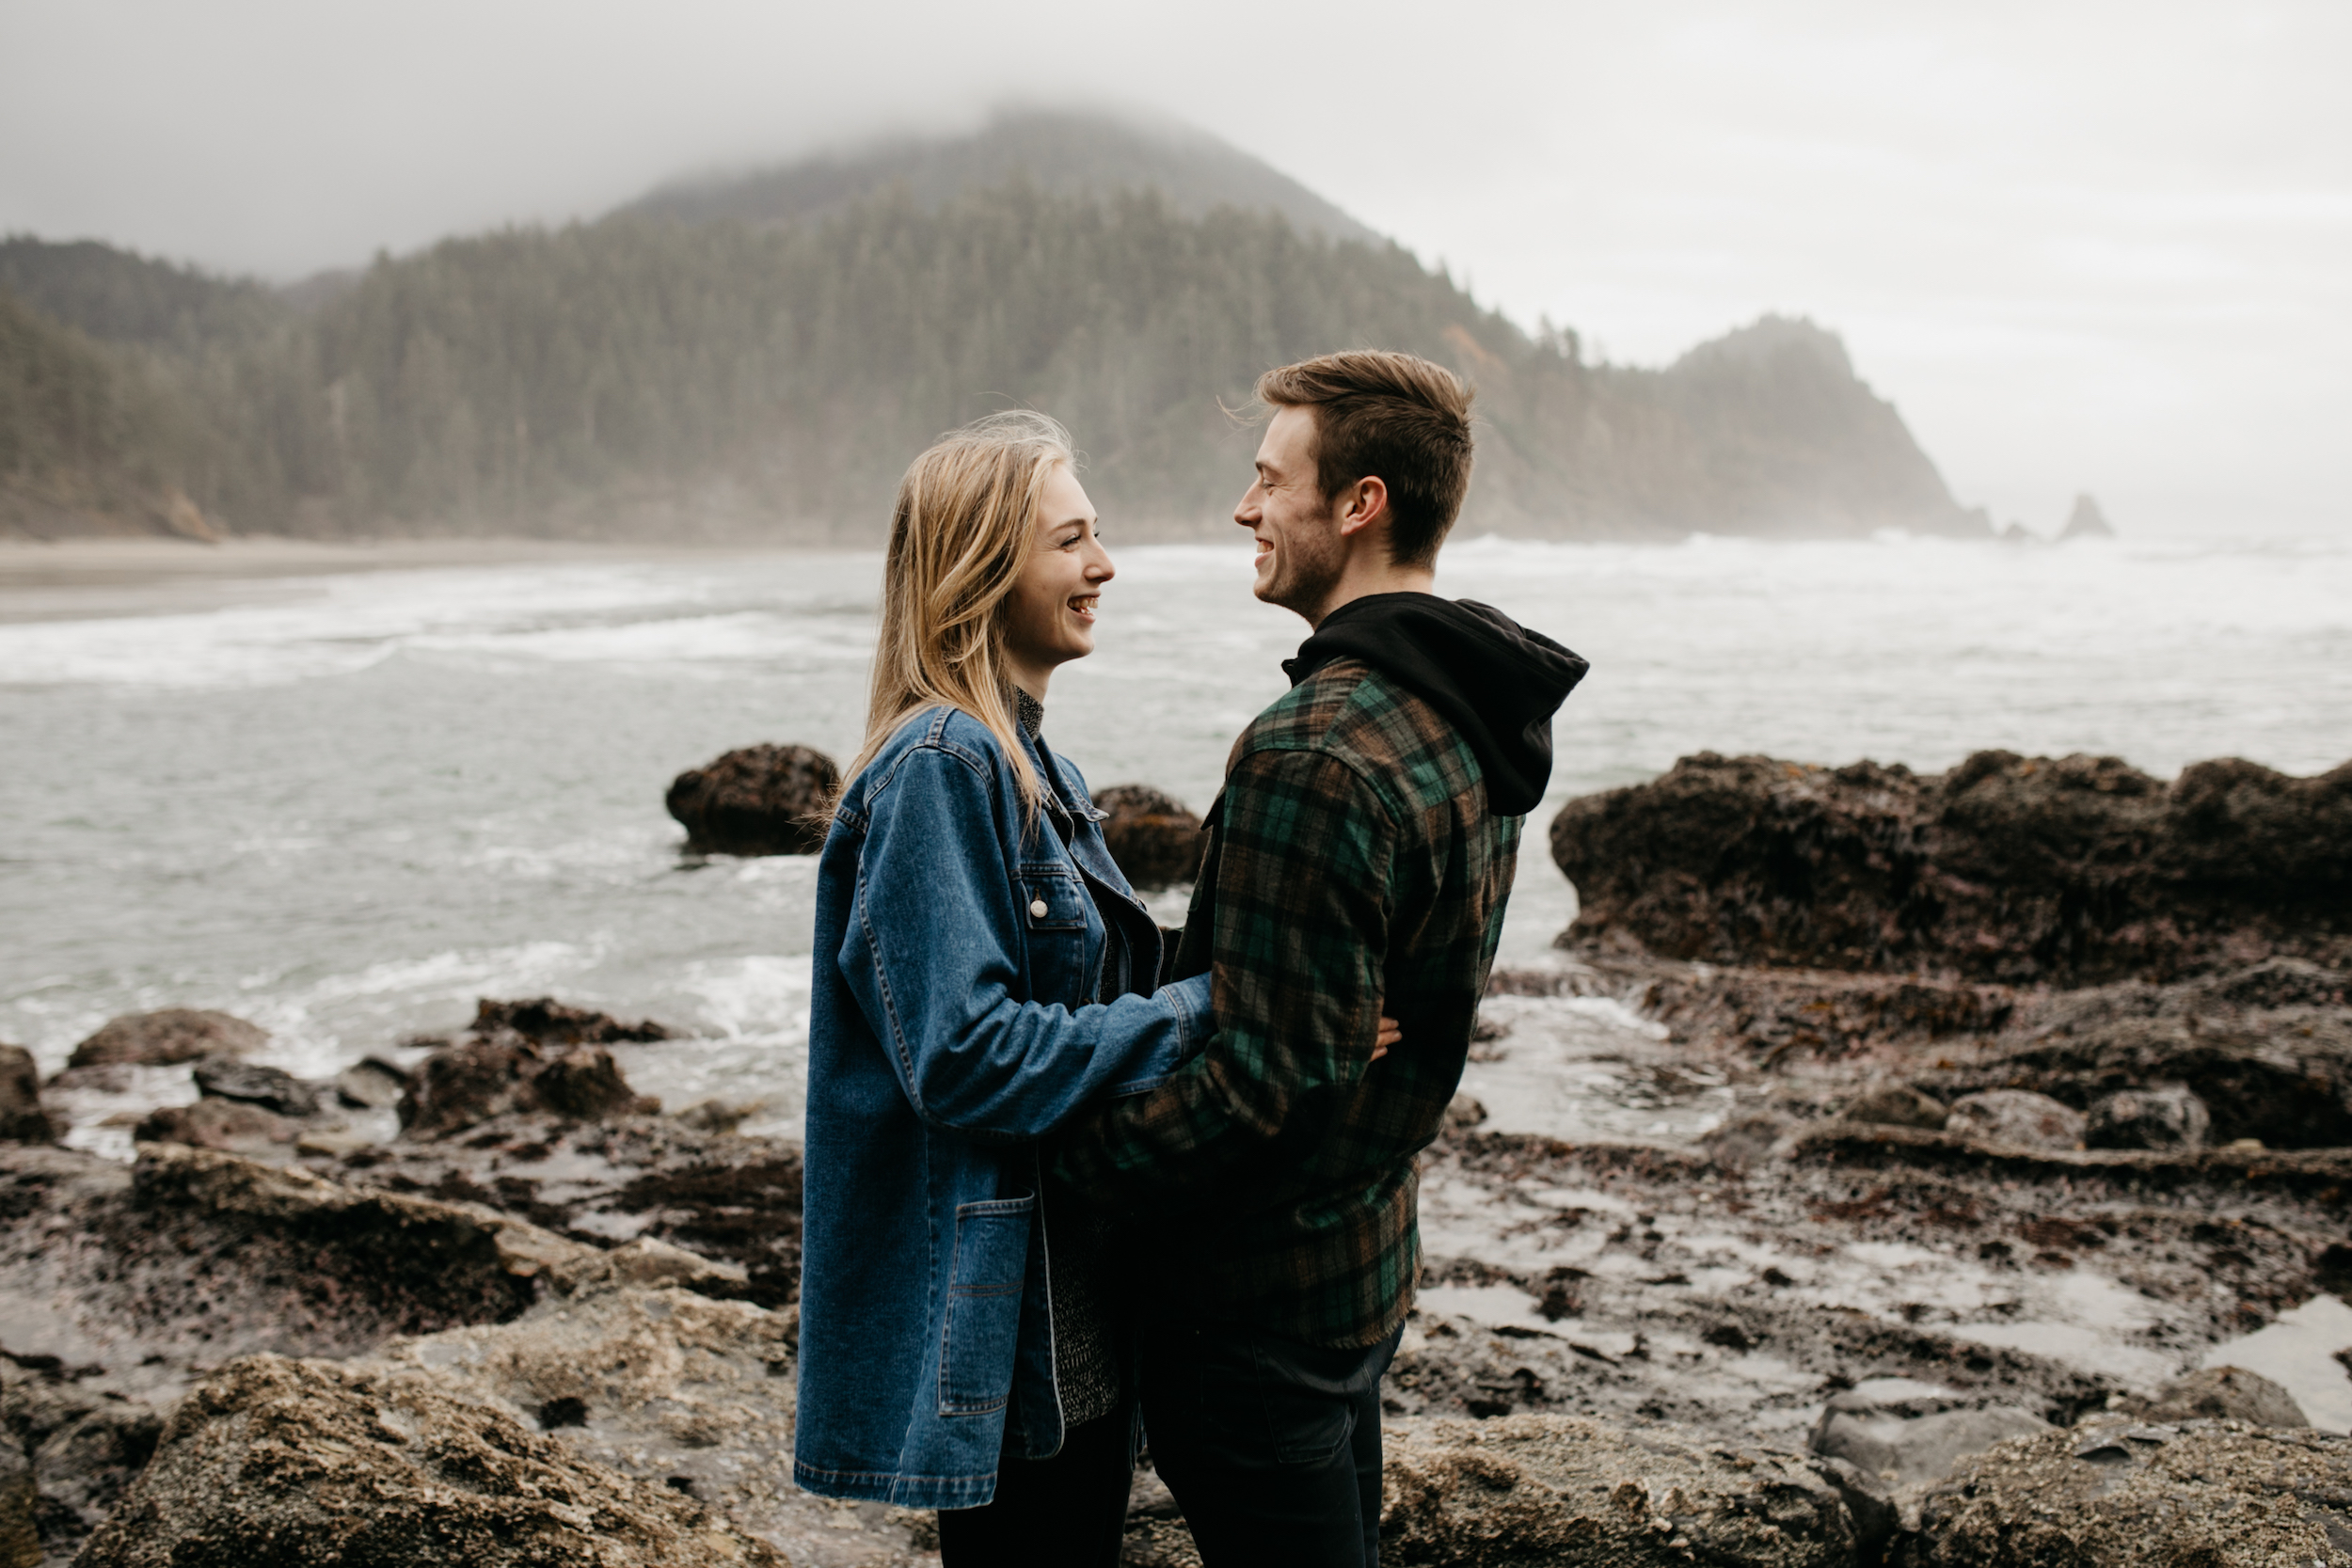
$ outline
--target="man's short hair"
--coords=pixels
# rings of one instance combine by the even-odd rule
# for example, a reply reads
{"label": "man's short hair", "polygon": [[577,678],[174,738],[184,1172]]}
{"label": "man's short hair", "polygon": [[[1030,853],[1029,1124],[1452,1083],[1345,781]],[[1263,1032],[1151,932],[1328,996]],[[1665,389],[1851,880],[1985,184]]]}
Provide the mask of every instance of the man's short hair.
{"label": "man's short hair", "polygon": [[1470,418],[1472,391],[1454,372],[1422,357],[1396,352],[1353,351],[1320,356],[1267,372],[1257,382],[1256,396],[1266,404],[1312,408],[1317,414],[1315,442],[1318,484],[1326,500],[1365,477],[1378,477],[1386,484],[1391,516],[1390,552],[1393,565],[1429,567],[1458,515],[1470,476],[1473,445]]}

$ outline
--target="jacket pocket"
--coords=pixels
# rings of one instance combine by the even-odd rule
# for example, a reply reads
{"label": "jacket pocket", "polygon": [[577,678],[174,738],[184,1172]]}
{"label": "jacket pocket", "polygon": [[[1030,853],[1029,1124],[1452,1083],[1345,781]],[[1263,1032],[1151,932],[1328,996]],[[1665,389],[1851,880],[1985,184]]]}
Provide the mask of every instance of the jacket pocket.
{"label": "jacket pocket", "polygon": [[1033,1196],[959,1205],[940,1358],[939,1411],[944,1416],[986,1414],[1003,1408],[1009,1401],[1015,1370],[1017,1341],[1030,1229],[1037,1199]]}
{"label": "jacket pocket", "polygon": [[1023,867],[1014,884],[1026,947],[1029,1001],[1074,1006],[1093,991],[1092,977],[1083,973],[1089,937],[1087,896],[1076,877],[1060,866],[1050,869]]}

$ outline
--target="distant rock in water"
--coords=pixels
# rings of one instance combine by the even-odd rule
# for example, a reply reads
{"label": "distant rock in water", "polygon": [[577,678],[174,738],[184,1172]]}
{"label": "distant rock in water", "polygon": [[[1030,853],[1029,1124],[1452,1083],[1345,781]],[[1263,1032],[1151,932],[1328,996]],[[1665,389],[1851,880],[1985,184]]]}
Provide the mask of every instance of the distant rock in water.
{"label": "distant rock in water", "polygon": [[69,1059],[69,1069],[112,1065],[173,1065],[215,1055],[239,1056],[260,1048],[269,1039],[265,1032],[249,1022],[219,1011],[168,1007],[163,1010],[117,1017],[76,1046]]}
{"label": "distant rock in water", "polygon": [[2352,956],[2352,762],[2316,778],[2294,778],[2237,758],[2194,764],[2169,786],[2112,757],[2032,758],[1984,751],[1941,776],[1867,762],[1833,768],[1760,757],[1688,756],[1656,782],[1570,800],[1550,825],[1552,857],[1579,891],[1580,915],[1564,941],[1714,962],[1872,970],[1944,969],[1988,980],[2081,984],[2135,975],[2163,979],[2223,958],[2244,964],[2272,954],[2340,961]]}
{"label": "distant rock in water", "polygon": [[[401,1076],[394,1100],[405,1137],[437,1137],[508,1113],[541,1113],[581,1122],[659,1112],[659,1101],[635,1095],[602,1045],[660,1041],[673,1037],[670,1030],[650,1019],[628,1024],[607,1014],[542,998],[515,1001],[481,998],[468,1037],[453,1043],[422,1039],[407,1043],[444,1045],[410,1072]],[[348,1098],[384,1097],[400,1070],[371,1059],[371,1081],[338,1089]]]}
{"label": "distant rock in water", "polygon": [[1197,873],[1203,849],[1200,818],[1172,798],[1146,784],[1133,784],[1110,786],[1094,795],[1095,807],[1110,814],[1102,824],[1109,853],[1132,884],[1140,889],[1155,889],[1191,880]]}
{"label": "distant rock in water", "polygon": [[340,1073],[334,1081],[333,1087],[340,1103],[354,1109],[387,1108],[394,1106],[406,1089],[410,1076],[404,1069],[374,1056],[369,1056]]}
{"label": "distant rock in water", "polygon": [[310,1117],[318,1111],[322,1089],[278,1069],[243,1062],[231,1056],[206,1057],[196,1064],[193,1075],[202,1096],[247,1103],[285,1117]]}
{"label": "distant rock in water", "polygon": [[548,997],[516,1001],[478,998],[476,1018],[470,1027],[472,1034],[485,1037],[510,1031],[532,1040],[570,1045],[655,1042],[673,1037],[670,1029],[649,1019],[629,1025],[602,1012],[563,1004]]}
{"label": "distant rock in water", "polygon": [[2059,535],[2060,540],[2090,537],[2102,538],[2114,537],[2115,532],[2094,498],[2086,493],[2075,497],[2073,510]]}
{"label": "distant rock in water", "polygon": [[660,1101],[637,1096],[604,1050],[583,1049],[557,1053],[508,1037],[472,1040],[434,1053],[416,1069],[396,1108],[405,1137],[435,1137],[460,1131],[498,1116],[521,1112],[544,1112],[573,1120],[599,1120],[610,1117],[658,1113]]}
{"label": "distant rock in water", "polygon": [[815,853],[821,847],[828,824],[822,818],[839,787],[839,769],[828,756],[806,746],[760,744],[729,752],[704,767],[678,775],[664,798],[670,815],[687,828],[686,853],[752,856]]}
{"label": "distant rock in water", "polygon": [[136,1143],[181,1145],[232,1153],[267,1157],[275,1146],[292,1145],[301,1135],[296,1121],[261,1106],[242,1101],[207,1097],[191,1105],[158,1108],[139,1121],[133,1132]]}

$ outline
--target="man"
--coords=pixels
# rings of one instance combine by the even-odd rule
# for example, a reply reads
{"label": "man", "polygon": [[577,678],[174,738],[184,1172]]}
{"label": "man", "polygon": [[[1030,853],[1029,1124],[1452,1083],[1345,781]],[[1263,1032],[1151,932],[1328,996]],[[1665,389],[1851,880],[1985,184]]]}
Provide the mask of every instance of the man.
{"label": "man", "polygon": [[[1586,669],[1582,659],[1486,606],[1434,595],[1434,562],[1466,492],[1472,458],[1469,390],[1445,369],[1407,355],[1362,352],[1328,356],[1268,372],[1257,393],[1273,410],[1236,521],[1257,541],[1257,596],[1299,613],[1314,629],[1285,669],[1294,684],[1234,744],[1173,974],[1213,974],[1216,1033],[1166,1085],[1084,1116],[1057,1145],[1058,1174],[1134,1219],[1143,1417],[1157,1468],[1182,1505],[1207,1564],[1374,1564],[1380,1496],[1379,1381],[1403,1329],[1419,1261],[1415,1155],[1434,1138],[1456,1085],[1502,926],[1522,821],[1549,782],[1551,715]],[[1402,1024],[1402,1042],[1382,1054],[1376,1044],[1383,1006]]]}

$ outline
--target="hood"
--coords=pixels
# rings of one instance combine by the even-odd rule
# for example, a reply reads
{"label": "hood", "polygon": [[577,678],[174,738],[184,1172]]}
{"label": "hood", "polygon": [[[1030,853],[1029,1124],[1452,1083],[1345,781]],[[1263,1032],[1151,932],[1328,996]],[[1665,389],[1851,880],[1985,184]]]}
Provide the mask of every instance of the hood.
{"label": "hood", "polygon": [[1490,605],[1416,593],[1391,593],[1354,599],[1329,613],[1282,668],[1295,687],[1331,661],[1359,657],[1426,701],[1453,724],[1480,760],[1491,809],[1505,815],[1523,815],[1539,803],[1551,773],[1551,716],[1589,669],[1586,661],[1557,642],[1521,626]]}

